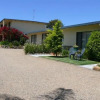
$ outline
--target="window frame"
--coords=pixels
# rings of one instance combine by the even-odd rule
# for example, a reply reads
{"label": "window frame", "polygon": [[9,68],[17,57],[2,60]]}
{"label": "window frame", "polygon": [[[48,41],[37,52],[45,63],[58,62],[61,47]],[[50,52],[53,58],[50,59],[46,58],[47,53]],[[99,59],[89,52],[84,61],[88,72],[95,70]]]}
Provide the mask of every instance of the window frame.
{"label": "window frame", "polygon": [[37,42],[37,35],[31,35],[31,43],[36,44]]}

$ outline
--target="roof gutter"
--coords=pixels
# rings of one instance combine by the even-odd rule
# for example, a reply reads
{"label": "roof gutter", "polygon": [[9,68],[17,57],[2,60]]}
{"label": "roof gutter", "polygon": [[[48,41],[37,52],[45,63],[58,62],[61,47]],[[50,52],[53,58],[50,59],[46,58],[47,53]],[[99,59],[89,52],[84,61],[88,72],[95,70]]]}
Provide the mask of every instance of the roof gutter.
{"label": "roof gutter", "polygon": [[96,21],[94,22],[85,23],[81,24],[71,25],[62,27],[62,29],[70,28],[83,26],[91,25],[100,24],[100,21]]}

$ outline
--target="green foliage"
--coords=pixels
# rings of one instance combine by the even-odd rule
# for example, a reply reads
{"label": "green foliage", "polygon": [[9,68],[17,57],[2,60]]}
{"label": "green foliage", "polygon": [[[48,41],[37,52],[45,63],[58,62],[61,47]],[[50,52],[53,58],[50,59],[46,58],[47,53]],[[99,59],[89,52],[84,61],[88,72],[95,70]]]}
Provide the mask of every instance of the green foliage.
{"label": "green foliage", "polygon": [[35,49],[35,53],[49,53],[49,49],[47,48],[45,48],[47,47],[43,44],[39,45],[34,45]]}
{"label": "green foliage", "polygon": [[28,52],[29,54],[33,54],[34,52],[34,45],[32,44],[27,44],[29,43],[25,44],[24,50],[26,55]]}
{"label": "green foliage", "polygon": [[12,44],[15,46],[19,46],[21,44],[19,42],[15,40],[14,42],[13,40]]}
{"label": "green foliage", "polygon": [[8,45],[10,43],[7,41],[1,41],[0,44],[3,45]]}
{"label": "green foliage", "polygon": [[16,40],[11,42],[4,40],[6,41],[1,41],[0,44],[3,48],[22,48],[22,45],[20,45],[20,42],[16,41]]}
{"label": "green foliage", "polygon": [[69,53],[68,49],[63,49],[62,52],[62,56],[68,56],[69,54]]}
{"label": "green foliage", "polygon": [[62,62],[67,63],[73,64],[76,65],[82,65],[95,64],[100,63],[98,62],[85,59],[79,60],[72,60],[68,57],[64,57],[60,56],[56,57],[57,56],[45,56],[42,58],[47,58],[48,59]]}
{"label": "green foliage", "polygon": [[20,39],[20,44],[23,45],[24,45],[24,44],[26,40],[25,38],[21,36]]}
{"label": "green foliage", "polygon": [[14,47],[12,42],[10,42],[9,45],[10,48],[13,48]]}
{"label": "green foliage", "polygon": [[63,36],[61,28],[61,22],[59,21],[58,20],[54,26],[53,25],[53,30],[48,30],[49,34],[47,36],[45,40],[46,47],[51,50],[52,53],[56,54],[56,57],[58,52],[59,54],[62,50],[62,42]]}
{"label": "green foliage", "polygon": [[42,45],[43,49],[43,53],[50,53],[50,49],[45,46],[47,45],[43,44]]}
{"label": "green foliage", "polygon": [[93,31],[89,38],[87,45],[86,52],[85,52],[87,56],[88,59],[100,61],[100,31]]}
{"label": "green foliage", "polygon": [[44,44],[40,45],[38,45],[26,43],[24,48],[25,54],[30,53],[28,54],[41,53],[49,53],[49,49],[47,48],[46,47]]}
{"label": "green foliage", "polygon": [[[56,19],[54,20],[49,21],[48,25],[47,23],[47,28],[51,28],[51,30],[56,23],[57,22],[60,20]],[[63,25],[64,24],[60,21],[61,22],[60,24],[61,28]]]}

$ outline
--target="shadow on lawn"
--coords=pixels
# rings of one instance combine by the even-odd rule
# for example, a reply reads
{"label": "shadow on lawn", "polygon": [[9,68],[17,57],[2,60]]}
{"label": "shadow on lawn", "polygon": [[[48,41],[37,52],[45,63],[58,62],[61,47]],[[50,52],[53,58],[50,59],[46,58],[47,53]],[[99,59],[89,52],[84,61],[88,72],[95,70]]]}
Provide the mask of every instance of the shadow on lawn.
{"label": "shadow on lawn", "polygon": [[6,94],[0,94],[0,100],[24,100],[26,99],[22,99],[18,97]]}
{"label": "shadow on lawn", "polygon": [[[37,99],[36,100],[77,100],[75,99],[75,95],[72,89],[64,89],[64,88],[59,88],[53,91],[53,92],[51,92],[45,95],[41,95],[41,96],[37,97]],[[35,100],[35,99],[34,100]]]}
{"label": "shadow on lawn", "polygon": [[69,58],[66,56],[50,56],[48,57],[55,58]]}

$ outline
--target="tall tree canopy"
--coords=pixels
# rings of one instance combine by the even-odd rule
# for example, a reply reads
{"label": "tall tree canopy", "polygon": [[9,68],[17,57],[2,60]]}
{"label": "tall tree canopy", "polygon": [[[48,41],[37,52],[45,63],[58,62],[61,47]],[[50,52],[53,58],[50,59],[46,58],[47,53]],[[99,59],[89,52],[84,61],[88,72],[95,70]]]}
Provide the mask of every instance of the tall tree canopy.
{"label": "tall tree canopy", "polygon": [[53,26],[57,23],[56,22],[60,21],[60,25],[62,28],[63,24],[60,20],[56,19],[54,20],[49,21],[48,25],[47,23],[47,28],[51,28],[52,30]]}
{"label": "tall tree canopy", "polygon": [[45,40],[46,45],[51,51],[52,52],[55,54],[56,54],[57,57],[57,54],[61,52],[62,50],[62,42],[63,36],[61,28],[61,21],[57,21],[55,25],[53,26],[53,30],[48,30],[49,34],[47,36]]}

